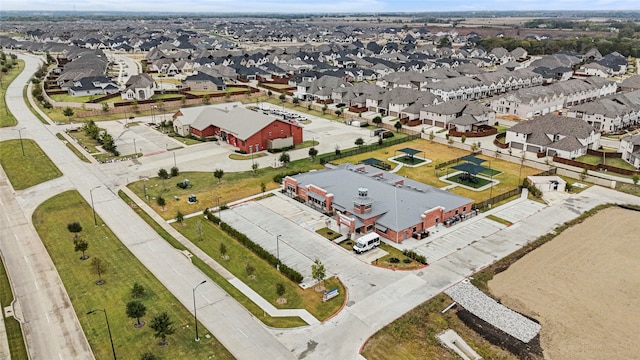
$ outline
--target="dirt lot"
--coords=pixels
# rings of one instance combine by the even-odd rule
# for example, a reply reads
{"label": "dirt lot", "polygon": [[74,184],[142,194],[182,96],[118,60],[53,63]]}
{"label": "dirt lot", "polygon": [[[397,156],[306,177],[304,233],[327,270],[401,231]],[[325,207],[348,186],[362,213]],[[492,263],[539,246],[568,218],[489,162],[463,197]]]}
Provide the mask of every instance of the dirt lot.
{"label": "dirt lot", "polygon": [[638,342],[637,323],[638,315],[637,304],[640,297],[640,269],[637,262],[640,257],[640,213],[615,207],[604,210],[580,224],[565,231],[555,239],[527,255],[489,282],[490,292],[510,308],[536,318],[542,324],[541,344],[547,359],[609,359],[613,353],[619,359],[637,358]]}

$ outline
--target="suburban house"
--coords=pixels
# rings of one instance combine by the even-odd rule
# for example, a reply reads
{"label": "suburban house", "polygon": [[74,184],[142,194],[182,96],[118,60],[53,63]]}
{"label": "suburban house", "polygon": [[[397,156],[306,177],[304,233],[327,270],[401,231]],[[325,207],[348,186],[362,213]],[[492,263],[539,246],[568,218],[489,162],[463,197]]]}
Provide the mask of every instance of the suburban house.
{"label": "suburban house", "polygon": [[630,135],[622,138],[619,145],[618,152],[622,154],[622,159],[633,165],[636,169],[640,169],[640,133],[635,135]]}
{"label": "suburban house", "polygon": [[70,82],[65,87],[61,87],[62,90],[67,90],[68,94],[72,96],[80,96],[103,95],[119,93],[120,89],[118,87],[112,80],[105,76],[92,76],[90,77],[86,77]]}
{"label": "suburban house", "polygon": [[547,156],[557,156],[569,159],[574,159],[587,153],[587,149],[595,150],[599,148],[600,138],[600,133],[592,126],[582,120],[554,114],[547,114],[528,121],[519,123],[507,129],[505,141],[511,149],[516,149],[536,153],[543,153]]}
{"label": "suburban house", "polygon": [[602,98],[595,101],[575,106],[567,110],[567,116],[584,120],[598,130],[604,133],[618,131],[629,127],[634,126],[640,122],[640,91],[621,93],[616,95]]}
{"label": "suburban house", "polygon": [[469,127],[481,125],[491,125],[495,123],[495,111],[476,102],[461,100],[452,100],[438,104],[424,107],[420,112],[420,118],[423,124],[431,125],[446,128],[454,128],[458,131],[470,131]]}
{"label": "suburban house", "polygon": [[354,165],[348,163],[322,170],[284,177],[282,185],[286,195],[299,198],[312,208],[335,217],[339,227],[345,226],[351,234],[361,234],[374,232],[391,241],[398,243],[416,234],[443,223],[446,220],[457,215],[464,219],[472,210],[473,200],[364,164]]}
{"label": "suburban house", "polygon": [[258,112],[247,109],[241,106],[236,106],[227,111],[218,107],[204,106],[204,107],[180,109],[173,117],[175,132],[181,134],[185,134],[185,126],[189,127],[188,133],[195,136],[204,138],[215,137],[235,147],[241,152],[250,153],[270,149],[277,149],[297,145],[303,142],[302,129],[299,125]]}
{"label": "suburban house", "polygon": [[154,79],[149,75],[145,73],[140,74],[131,76],[125,85],[125,89],[121,95],[123,100],[146,100],[151,98],[155,94],[155,90],[159,88],[158,87]]}
{"label": "suburban house", "polygon": [[224,81],[221,77],[215,77],[203,72],[199,72],[195,75],[187,76],[182,82],[182,88],[190,88],[191,90],[202,91],[222,91],[226,90],[226,85]]}

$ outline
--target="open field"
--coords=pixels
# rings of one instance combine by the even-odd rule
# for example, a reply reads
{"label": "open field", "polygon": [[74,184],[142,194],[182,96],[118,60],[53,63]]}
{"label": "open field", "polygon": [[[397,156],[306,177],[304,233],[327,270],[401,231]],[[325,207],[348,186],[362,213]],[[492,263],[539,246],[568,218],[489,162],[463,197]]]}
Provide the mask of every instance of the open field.
{"label": "open field", "polygon": [[640,212],[613,207],[604,210],[574,226],[565,230],[552,241],[545,244],[514,263],[505,271],[495,276],[489,283],[490,292],[503,303],[515,310],[536,318],[542,324],[541,341],[546,357],[554,359],[605,359],[614,354],[616,358],[629,359],[637,357],[637,322],[629,320],[637,317],[637,300],[640,296],[640,275],[637,270],[637,260],[640,256],[640,244],[637,240],[640,229]]}
{"label": "open field", "polygon": [[60,171],[33,140],[27,139],[22,139],[22,144],[24,147],[24,157],[22,154],[21,142],[19,139],[0,141],[0,164],[4,169],[12,185],[15,190],[22,190],[41,183],[58,177],[62,175]]}
{"label": "open field", "polygon": [[[112,356],[103,314],[86,315],[92,309],[106,309],[117,354],[121,359],[138,359],[143,352],[151,352],[163,359],[205,359],[213,356],[217,359],[232,359],[231,355],[213,338],[202,337],[197,344],[193,339],[193,316],[129,251],[116,237],[107,226],[93,227],[92,209],[76,191],[68,191],[53,197],[41,204],[33,214],[33,223],[56,267],[91,347],[97,359],[106,359]],[[147,307],[147,313],[142,319],[148,324],[138,330],[132,326],[135,320],[126,317],[126,303],[132,300],[130,290],[134,283],[140,283],[146,290],[146,295],[139,300]],[[167,338],[169,345],[161,348],[148,323],[162,311],[167,311],[174,323],[175,333]],[[78,221],[84,228],[78,235],[90,244],[86,252],[90,259],[80,261],[80,253],[74,252],[73,234],[67,230],[67,223]],[[93,258],[99,258],[108,266],[102,278],[106,279],[105,285],[97,286],[98,276],[92,271],[91,262]],[[203,326],[203,334],[208,333]]]}
{"label": "open field", "polygon": [[0,87],[0,114],[4,114],[0,118],[0,127],[16,126],[17,122],[13,114],[9,112],[6,103],[6,90],[16,77],[21,73],[24,68],[24,60],[17,60],[11,70],[6,73],[0,73],[0,84],[3,84]]}

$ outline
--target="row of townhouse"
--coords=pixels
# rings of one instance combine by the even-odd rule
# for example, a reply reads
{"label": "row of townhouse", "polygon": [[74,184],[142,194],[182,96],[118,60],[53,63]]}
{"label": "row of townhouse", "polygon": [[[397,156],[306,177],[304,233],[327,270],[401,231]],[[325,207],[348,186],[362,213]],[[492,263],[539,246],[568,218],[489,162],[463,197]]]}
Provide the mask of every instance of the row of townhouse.
{"label": "row of townhouse", "polygon": [[521,89],[507,94],[491,101],[491,108],[500,113],[514,115],[519,117],[528,119],[538,115],[542,115],[553,112],[559,112],[566,107],[585,103],[615,93],[618,85],[614,82],[595,77],[597,78],[576,79],[560,82],[547,86],[543,86]]}
{"label": "row of townhouse", "polygon": [[604,133],[620,131],[627,128],[634,127],[640,123],[640,91],[622,93],[600,99],[596,101],[575,106],[569,109],[566,116],[581,119],[585,121],[599,131]]}

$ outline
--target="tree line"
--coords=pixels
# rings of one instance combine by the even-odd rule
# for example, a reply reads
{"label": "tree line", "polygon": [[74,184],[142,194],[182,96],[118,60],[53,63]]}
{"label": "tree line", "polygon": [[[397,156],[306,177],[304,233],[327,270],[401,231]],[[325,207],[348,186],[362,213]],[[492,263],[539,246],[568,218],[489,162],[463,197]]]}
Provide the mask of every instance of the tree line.
{"label": "tree line", "polygon": [[605,55],[613,52],[617,52],[625,56],[640,57],[640,38],[636,37],[617,36],[607,37],[579,36],[581,37],[547,39],[543,40],[529,39],[519,39],[508,37],[491,37],[478,40],[476,44],[490,50],[498,47],[502,47],[510,51],[518,47],[522,47],[531,55],[550,55],[562,51],[573,51],[579,53],[585,53],[595,47],[601,54]]}

